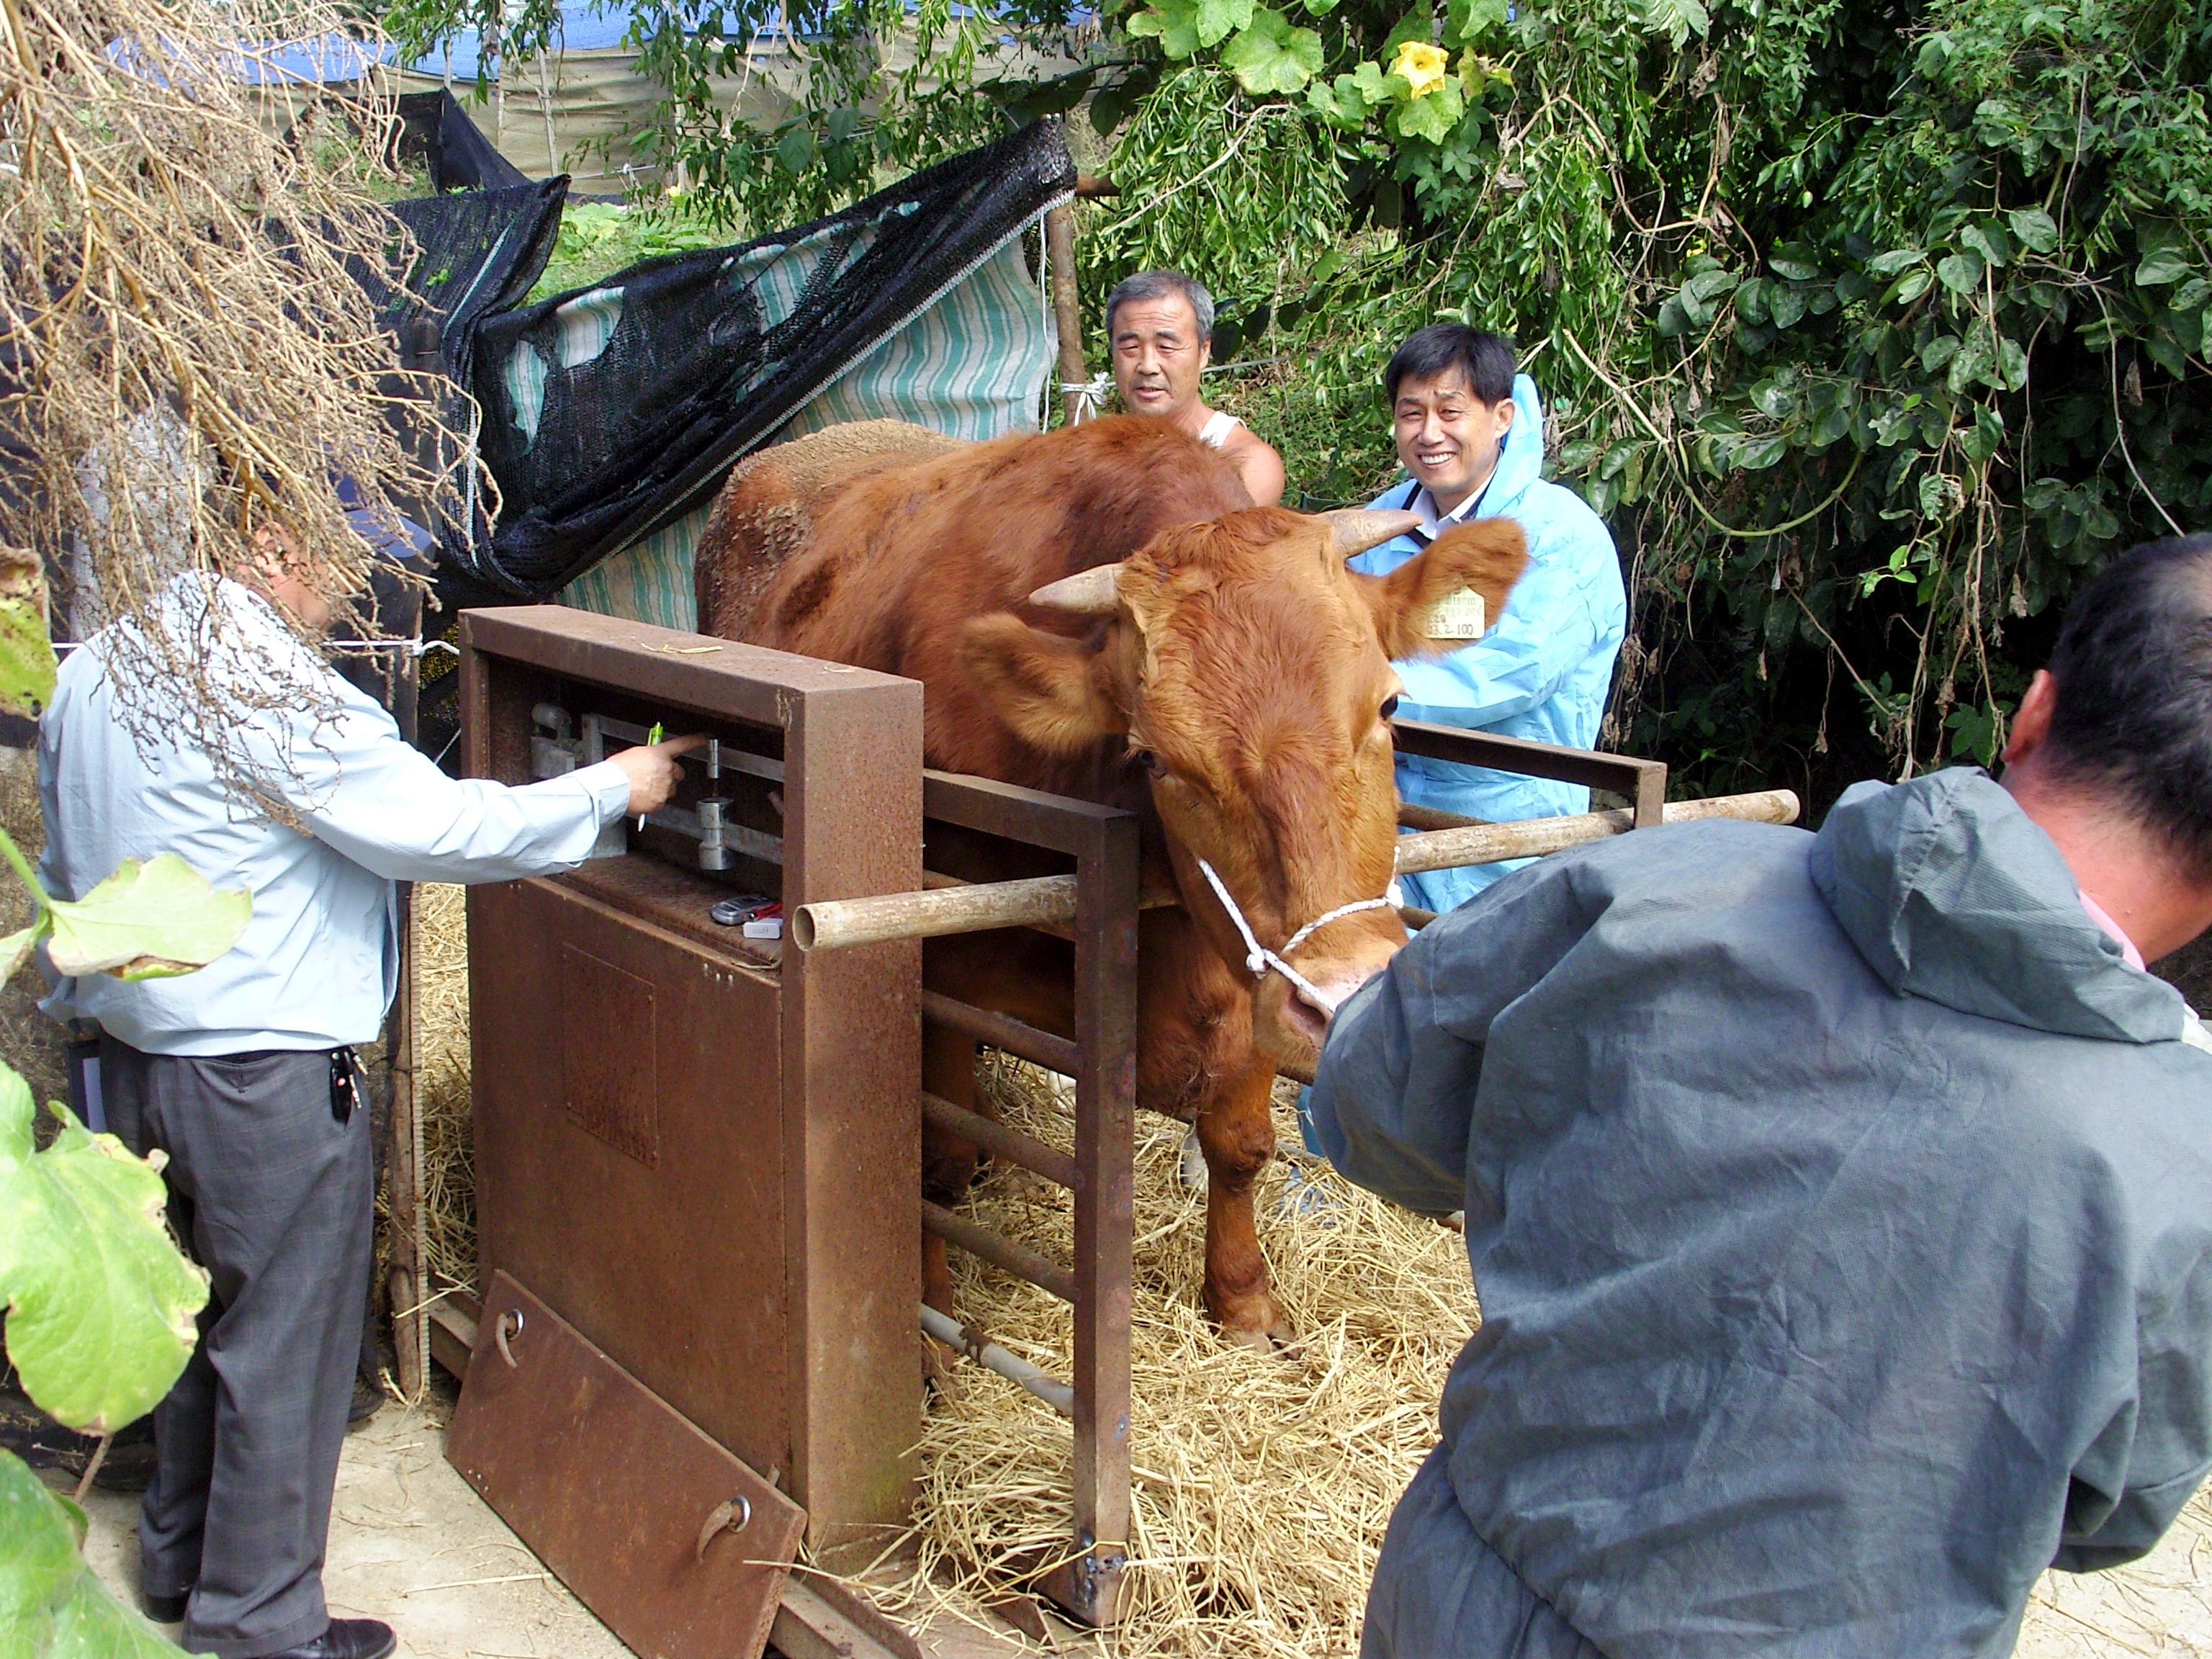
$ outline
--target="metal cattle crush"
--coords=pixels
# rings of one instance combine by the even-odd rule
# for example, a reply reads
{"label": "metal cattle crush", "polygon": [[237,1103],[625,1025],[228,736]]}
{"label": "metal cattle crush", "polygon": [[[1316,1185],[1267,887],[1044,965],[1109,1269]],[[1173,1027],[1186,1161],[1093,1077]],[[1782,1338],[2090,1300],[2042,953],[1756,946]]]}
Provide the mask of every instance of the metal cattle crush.
{"label": "metal cattle crush", "polygon": [[[518,782],[585,763],[660,725],[715,736],[666,811],[611,830],[593,859],[572,874],[474,890],[469,914],[483,1308],[450,1454],[564,1579],[642,1653],[757,1652],[783,1579],[762,1553],[803,1524],[820,1560],[872,1553],[909,1504],[922,1386],[922,1330],[1028,1386],[1072,1419],[1073,1508],[1067,1547],[1038,1586],[1075,1618],[1107,1625],[1121,1613],[1130,1518],[1130,1329],[1138,915],[1176,896],[1139,889],[1138,818],[1114,809],[921,767],[919,685],[878,674],[553,606],[465,614],[462,692],[469,772]],[[1785,791],[1667,805],[1663,765],[1400,721],[1405,752],[1586,783],[1629,802],[1613,811],[1495,826],[1407,808],[1398,865],[1406,872],[1540,854],[1630,830],[1707,815],[1790,821],[1797,804]],[[923,1229],[1072,1304],[1072,1375],[1054,1379],[920,1305],[920,1240]],[[921,1197],[922,1119],[1073,1190],[1074,1260],[1056,1263]],[[925,982],[920,940],[1012,927],[1035,927],[1073,943],[1073,1038],[956,1000]],[[924,1026],[991,1045],[1074,1079],[1073,1155],[918,1089]],[[749,938],[710,914],[748,889],[782,902],[783,938]],[[621,1435],[595,1453],[580,1400],[619,1399]],[[641,1487],[630,1467],[664,1458],[698,1474],[681,1492]],[[640,1544],[616,1565],[589,1542],[615,1523]],[[590,1491],[643,1506],[642,1515],[595,1511]],[[750,1526],[748,1548],[711,1549],[717,1531]]]}

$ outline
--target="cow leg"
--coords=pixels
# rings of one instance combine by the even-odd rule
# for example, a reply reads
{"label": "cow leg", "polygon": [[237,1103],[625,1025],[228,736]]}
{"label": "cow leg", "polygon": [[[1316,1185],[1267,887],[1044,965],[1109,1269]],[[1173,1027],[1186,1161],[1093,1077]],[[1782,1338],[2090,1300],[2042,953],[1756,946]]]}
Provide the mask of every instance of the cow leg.
{"label": "cow leg", "polygon": [[1269,1290],[1267,1267],[1256,1237],[1252,1190],[1259,1171],[1273,1155],[1275,1142],[1271,1109],[1273,1066],[1260,1060],[1220,1090],[1201,1107],[1196,1125],[1209,1171],[1205,1291],[1205,1303],[1226,1336],[1266,1352],[1290,1341],[1292,1334]]}
{"label": "cow leg", "polygon": [[[926,1091],[966,1109],[976,1110],[975,1081],[975,1043],[973,1039],[944,1027],[924,1025],[923,1086]],[[925,1121],[922,1128],[921,1156],[924,1195],[932,1201],[947,1207],[957,1203],[973,1180],[981,1159],[980,1148]],[[922,1239],[923,1299],[928,1305],[951,1316],[954,1312],[945,1241],[925,1231]]]}

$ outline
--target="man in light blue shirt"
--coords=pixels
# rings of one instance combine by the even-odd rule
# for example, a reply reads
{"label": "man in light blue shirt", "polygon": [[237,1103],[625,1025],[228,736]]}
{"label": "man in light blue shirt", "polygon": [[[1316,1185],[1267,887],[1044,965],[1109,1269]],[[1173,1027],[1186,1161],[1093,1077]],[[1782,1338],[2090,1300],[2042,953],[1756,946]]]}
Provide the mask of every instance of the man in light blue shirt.
{"label": "man in light blue shirt", "polygon": [[[1420,513],[1424,526],[1349,561],[1352,569],[1382,576],[1418,554],[1448,525],[1484,517],[1511,517],[1528,537],[1528,568],[1482,637],[1446,656],[1401,661],[1401,717],[1579,748],[1595,748],[1627,615],[1619,559],[1606,526],[1575,493],[1542,480],[1543,418],[1534,382],[1516,372],[1510,343],[1460,324],[1441,324],[1416,331],[1385,369],[1397,452],[1410,477],[1370,505]],[[1404,755],[1395,763],[1402,800],[1492,822],[1586,812],[1587,787]],[[1525,860],[1403,876],[1407,902],[1439,912],[1452,909]]]}
{"label": "man in light blue shirt", "polygon": [[[372,1249],[373,1158],[350,1047],[375,1039],[397,983],[396,881],[491,881],[562,871],[581,862],[605,823],[665,803],[686,739],[625,751],[607,762],[523,788],[450,778],[403,739],[388,713],[331,670],[292,626],[319,635],[330,623],[330,605],[272,540],[232,579],[187,572],[164,593],[161,621],[190,647],[151,659],[200,662],[214,688],[238,687],[234,740],[256,775],[283,795],[295,828],[240,797],[224,768],[184,737],[134,737],[120,662],[150,647],[126,623],[106,629],[69,656],[40,727],[40,781],[48,838],[40,876],[56,896],[78,899],[124,861],[173,852],[219,888],[250,890],[252,917],[233,951],[195,975],[131,983],[104,976],[58,981],[46,1011],[100,1028],[103,1094],[113,1127],[138,1152],[165,1152],[173,1224],[212,1280],[198,1349],[155,1418],[159,1465],[141,1516],[142,1583],[151,1617],[184,1622],[184,1646],[231,1659],[380,1659],[395,1640],[380,1621],[329,1618],[319,1577]],[[258,708],[270,686],[314,688],[308,708]]]}

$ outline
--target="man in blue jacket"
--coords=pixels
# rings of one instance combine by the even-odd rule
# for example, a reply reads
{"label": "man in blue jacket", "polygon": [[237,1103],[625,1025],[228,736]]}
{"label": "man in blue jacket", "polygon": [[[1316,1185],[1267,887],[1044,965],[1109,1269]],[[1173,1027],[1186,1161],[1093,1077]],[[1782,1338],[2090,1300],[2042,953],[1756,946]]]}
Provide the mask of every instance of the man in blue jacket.
{"label": "man in blue jacket", "polygon": [[1365,1659],[1826,1659],[2009,1654],[2038,1576],[2128,1562],[2148,1551],[2212,1467],[2212,1045],[2176,990],[2143,969],[2212,921],[2212,536],[2135,549],[2084,590],[2014,719],[2002,785],[1969,768],[1852,788],[1817,833],[1730,821],[1653,829],[1541,860],[1427,927],[1334,1017],[1312,1099],[1320,1141],[1348,1176],[1413,1209],[1463,1211],[1483,1319],[1444,1386],[1440,1442],[1392,1517],[1367,1607]]}
{"label": "man in blue jacket", "polygon": [[[1605,526],[1576,493],[1542,480],[1543,422],[1534,383],[1516,373],[1508,342],[1457,323],[1419,330],[1398,349],[1385,371],[1397,453],[1410,477],[1370,505],[1419,512],[1424,526],[1352,559],[1351,568],[1381,576],[1414,556],[1449,524],[1493,516],[1514,519],[1526,533],[1530,562],[1507,603],[1479,640],[1444,657],[1400,661],[1401,717],[1585,749],[1595,748],[1627,615],[1618,556]],[[1589,793],[1582,787],[1404,755],[1396,763],[1403,800],[1488,821],[1508,821],[1587,811]],[[1520,861],[1402,877],[1408,902],[1442,913],[1466,902]]]}

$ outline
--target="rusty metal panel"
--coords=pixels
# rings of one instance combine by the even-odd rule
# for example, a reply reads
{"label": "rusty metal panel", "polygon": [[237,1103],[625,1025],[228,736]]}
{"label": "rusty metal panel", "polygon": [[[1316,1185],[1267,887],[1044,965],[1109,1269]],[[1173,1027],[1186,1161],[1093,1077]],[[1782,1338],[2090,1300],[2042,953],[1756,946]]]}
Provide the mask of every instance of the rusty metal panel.
{"label": "rusty metal panel", "polygon": [[688,866],[683,839],[658,827],[624,836],[629,851],[560,877],[471,890],[471,978],[482,1271],[512,1270],[640,1380],[756,1467],[780,1468],[826,1559],[848,1543],[873,1553],[908,1514],[921,1413],[918,943],[900,941],[811,966],[712,924],[707,913],[739,878],[795,904],[912,890],[921,885],[921,685],[896,678],[552,606],[469,611],[461,625],[469,769],[516,783],[530,775],[532,708],[538,701],[633,726],[706,731],[760,762],[736,790],[763,834],[781,834],[782,862],[710,878]]}
{"label": "rusty metal panel", "polygon": [[794,1462],[784,1377],[787,1370],[782,1110],[776,1042],[780,999],[774,979],[550,879],[472,888],[468,897],[481,1284],[502,1269],[520,1279],[677,1409],[757,1468],[790,1470]]}
{"label": "rusty metal panel", "polygon": [[656,1005],[653,983],[564,942],[561,946],[560,999],[564,1109],[570,1120],[611,1147],[653,1169],[659,1164]]}
{"label": "rusty metal panel", "polygon": [[[787,1352],[799,1492],[810,1511],[810,1541],[818,1560],[833,1568],[862,1565],[882,1548],[911,1504],[913,1447],[920,1437],[921,1344],[914,1322],[921,1293],[919,940],[905,940],[783,960],[782,1070],[787,1146],[785,1202],[793,1247],[787,1258],[793,1336]],[[921,886],[921,696],[919,684],[898,681],[899,696],[853,677],[848,684],[785,700],[785,914],[808,902],[913,890]]]}
{"label": "rusty metal panel", "polygon": [[805,1518],[803,1511],[619,1366],[511,1277],[495,1276],[447,1442],[448,1459],[542,1560],[642,1659],[757,1659],[763,1651]]}

